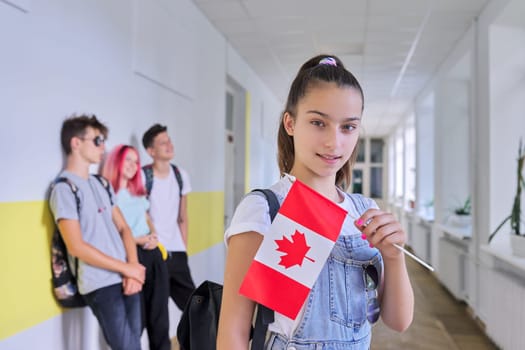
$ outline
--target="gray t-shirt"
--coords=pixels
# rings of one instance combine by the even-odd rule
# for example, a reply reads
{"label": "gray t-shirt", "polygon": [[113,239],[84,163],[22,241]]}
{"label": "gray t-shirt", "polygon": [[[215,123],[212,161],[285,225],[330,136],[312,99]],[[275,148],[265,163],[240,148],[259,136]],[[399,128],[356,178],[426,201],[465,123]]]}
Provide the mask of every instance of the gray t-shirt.
{"label": "gray t-shirt", "polygon": [[[79,220],[83,240],[107,255],[119,260],[126,261],[126,254],[122,239],[112,219],[112,206],[107,191],[95,177],[91,176],[86,180],[68,171],[64,171],[58,176],[68,178],[77,186],[78,190],[77,194],[80,200],[80,219],[77,210],[77,206],[74,194],[67,183],[58,183],[53,189],[50,195],[49,203],[56,223],[60,219],[66,219]],[[78,272],[79,276],[78,280],[79,292],[85,294],[104,287],[119,283],[123,280],[119,273],[95,267],[84,262],[79,259]],[[74,259],[69,256],[70,266],[74,266]],[[113,189],[110,190],[114,198]]]}

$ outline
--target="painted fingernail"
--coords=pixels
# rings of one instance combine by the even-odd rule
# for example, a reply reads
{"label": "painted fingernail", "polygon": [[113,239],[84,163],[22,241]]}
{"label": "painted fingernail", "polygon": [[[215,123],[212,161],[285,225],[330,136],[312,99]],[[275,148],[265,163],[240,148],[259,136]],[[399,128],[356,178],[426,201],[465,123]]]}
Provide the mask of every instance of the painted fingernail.
{"label": "painted fingernail", "polygon": [[369,247],[372,248],[375,246],[371,243],[369,243]]}
{"label": "painted fingernail", "polygon": [[364,234],[362,234],[361,237],[364,241],[365,240],[367,239],[367,236]]}
{"label": "painted fingernail", "polygon": [[357,225],[359,226],[363,226],[363,220],[362,219],[358,219],[356,222]]}

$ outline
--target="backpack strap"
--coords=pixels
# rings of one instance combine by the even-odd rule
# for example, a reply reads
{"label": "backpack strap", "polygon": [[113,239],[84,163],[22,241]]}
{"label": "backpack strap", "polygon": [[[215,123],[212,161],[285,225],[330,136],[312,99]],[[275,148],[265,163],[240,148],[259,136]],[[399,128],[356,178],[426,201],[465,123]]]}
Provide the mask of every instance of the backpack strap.
{"label": "backpack strap", "polygon": [[[145,187],[147,195],[149,196],[151,192],[153,185],[153,177],[154,177],[152,164],[149,164],[142,167],[143,172],[144,170],[145,178]],[[175,177],[180,189],[179,193],[179,197],[182,197],[183,182],[181,173],[177,166],[173,164],[170,164],[173,170],[174,174]]]}
{"label": "backpack strap", "polygon": [[180,192],[179,190],[179,195],[180,199],[182,197],[183,183],[182,176],[177,166],[173,164],[171,164],[171,166],[174,172],[175,177],[179,186]]}
{"label": "backpack strap", "polygon": [[[268,327],[270,323],[274,322],[274,311],[258,303],[257,308],[258,308],[253,334],[252,344],[251,349],[256,350],[263,349],[267,331]],[[264,194],[268,203],[269,207],[269,212],[271,221],[273,221],[280,207],[278,199],[273,191],[269,189],[256,189],[251,192],[260,192]]]}
{"label": "backpack strap", "polygon": [[153,171],[152,164],[150,164],[142,167],[143,172],[144,170],[145,178],[145,187],[148,198],[150,194],[152,189],[153,183]]}
{"label": "backpack strap", "polygon": [[52,188],[58,184],[61,183],[67,183],[69,186],[75,197],[77,210],[78,214],[80,214],[80,200],[77,193],[78,191],[78,187],[69,179],[65,177],[58,177],[53,181]]}
{"label": "backpack strap", "polygon": [[111,206],[113,206],[114,203],[113,202],[112,194],[110,189],[110,185],[108,180],[102,176],[98,174],[93,174],[93,175],[101,184],[106,190],[108,194]]}
{"label": "backpack strap", "polygon": [[[64,183],[68,184],[75,198],[77,210],[78,215],[80,216],[80,199],[78,195],[78,187],[69,179],[65,177],[58,177],[53,181],[51,189],[52,190],[56,185],[60,183]],[[78,273],[78,258],[74,256],[75,264],[75,272],[74,276],[76,280]],[[58,237],[63,243],[63,239],[61,233],[57,229],[58,235]]]}

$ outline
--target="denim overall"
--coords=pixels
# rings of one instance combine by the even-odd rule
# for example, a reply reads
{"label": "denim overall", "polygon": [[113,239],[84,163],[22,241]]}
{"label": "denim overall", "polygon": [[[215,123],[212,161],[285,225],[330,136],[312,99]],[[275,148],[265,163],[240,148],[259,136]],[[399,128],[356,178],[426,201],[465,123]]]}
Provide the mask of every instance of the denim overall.
{"label": "denim overall", "polygon": [[[275,333],[271,333],[265,347],[268,350],[364,350],[370,349],[371,333],[371,325],[367,320],[367,303],[370,298],[377,298],[377,289],[369,290],[365,288],[366,279],[365,272],[365,266],[374,265],[381,277],[382,265],[382,258],[377,248],[370,248],[368,241],[362,239],[358,230],[354,226],[353,219],[348,215],[343,225],[343,229],[328,259],[312,289],[305,304],[305,309],[301,320],[291,339],[287,339],[283,336]],[[358,213],[362,213],[368,209],[362,196],[353,194],[349,196]]]}

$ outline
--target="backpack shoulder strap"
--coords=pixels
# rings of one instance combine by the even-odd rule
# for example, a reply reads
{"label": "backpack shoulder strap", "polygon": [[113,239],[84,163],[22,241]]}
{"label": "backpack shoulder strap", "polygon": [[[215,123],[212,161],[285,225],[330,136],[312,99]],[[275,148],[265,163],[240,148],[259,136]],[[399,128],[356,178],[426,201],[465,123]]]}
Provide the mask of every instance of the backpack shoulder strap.
{"label": "backpack shoulder strap", "polygon": [[153,184],[153,171],[152,164],[150,164],[142,167],[143,172],[144,170],[145,180],[145,187],[147,195],[149,196],[151,192]]}
{"label": "backpack shoulder strap", "polygon": [[[264,342],[265,342],[268,325],[274,321],[274,311],[258,303],[257,307],[258,311],[257,312],[253,334],[253,338],[251,348],[253,350],[259,350],[264,348]],[[269,207],[269,212],[271,221],[273,221],[280,207],[280,204],[277,197],[273,191],[269,189],[256,189],[251,192],[259,192],[263,193],[268,203]]]}
{"label": "backpack shoulder strap", "polygon": [[65,177],[59,177],[54,180],[52,184],[52,188],[58,184],[60,183],[64,183],[68,184],[71,190],[75,197],[77,211],[80,215],[80,199],[78,195],[78,187],[69,179]]}
{"label": "backpack shoulder strap", "polygon": [[[80,216],[80,199],[78,195],[78,187],[69,179],[65,177],[59,177],[54,180],[54,181],[52,185],[52,188],[58,184],[59,183],[67,183],[69,186],[75,198],[77,210],[78,215]],[[56,234],[56,239],[60,241],[65,248],[65,244],[61,235],[57,227],[54,231],[53,235],[55,236]],[[74,277],[78,276],[78,258],[74,256],[75,266]],[[52,238],[55,239],[55,237]]]}
{"label": "backpack shoulder strap", "polygon": [[273,191],[269,189],[255,189],[251,192],[259,192],[263,193],[269,205],[269,210],[271,221],[273,221],[280,207],[280,204],[277,197]]}
{"label": "backpack shoulder strap", "polygon": [[110,203],[113,207],[113,200],[110,188],[110,185],[108,180],[102,176],[98,174],[93,174],[93,175],[101,184],[105,189],[109,197]]}
{"label": "backpack shoulder strap", "polygon": [[179,196],[182,197],[183,183],[182,176],[179,169],[178,168],[175,164],[171,164],[171,166],[174,172],[175,177],[179,186],[180,191],[179,192]]}

